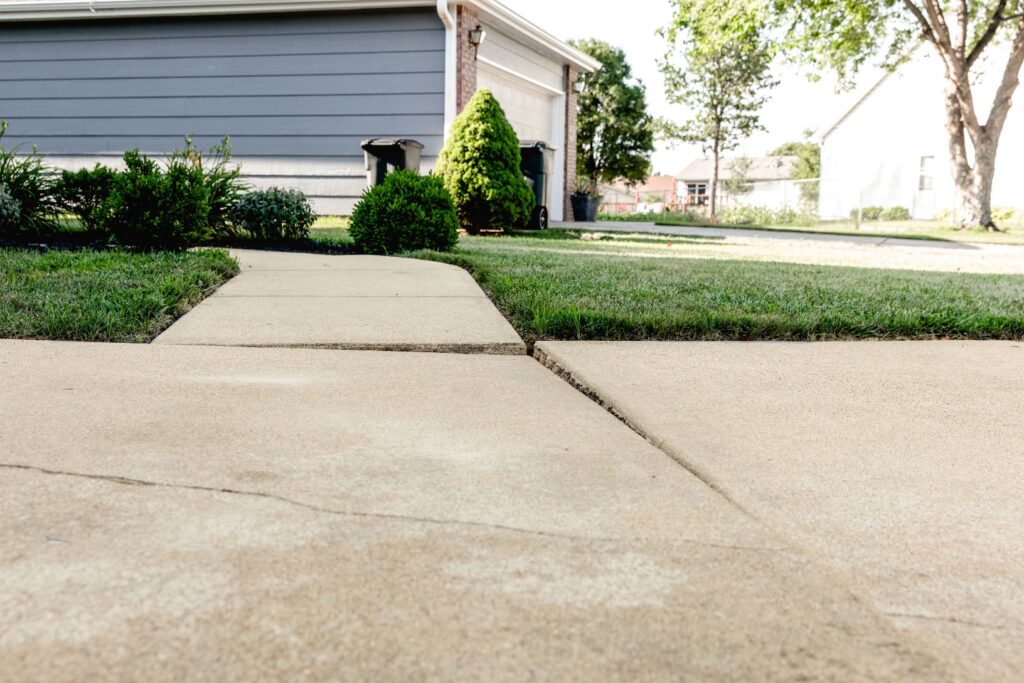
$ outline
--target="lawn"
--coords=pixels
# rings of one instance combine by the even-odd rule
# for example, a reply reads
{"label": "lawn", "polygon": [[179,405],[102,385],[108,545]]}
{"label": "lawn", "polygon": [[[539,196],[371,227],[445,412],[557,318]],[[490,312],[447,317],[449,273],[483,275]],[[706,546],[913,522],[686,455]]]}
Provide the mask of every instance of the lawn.
{"label": "lawn", "polygon": [[237,263],[223,250],[205,250],[190,252],[137,253],[116,251],[36,251],[17,249],[0,249],[0,338],[41,339],[116,342],[148,342],[238,271]]}
{"label": "lawn", "polygon": [[808,340],[884,338],[893,339],[951,338],[974,339],[1024,339],[1024,276],[988,275],[882,270],[745,261],[654,257],[657,246],[605,241],[544,237],[465,237],[452,253],[418,252],[414,256],[449,263],[469,269],[527,341],[543,339]]}

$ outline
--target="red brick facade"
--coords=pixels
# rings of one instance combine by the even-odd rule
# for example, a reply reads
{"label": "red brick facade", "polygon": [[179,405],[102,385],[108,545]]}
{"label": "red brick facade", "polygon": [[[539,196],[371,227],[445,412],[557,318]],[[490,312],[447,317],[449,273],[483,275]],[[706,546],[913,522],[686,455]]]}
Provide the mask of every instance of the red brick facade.
{"label": "red brick facade", "polygon": [[477,75],[476,48],[469,43],[469,33],[480,23],[477,14],[471,9],[461,5],[457,9],[457,78],[456,113],[461,112],[477,90]]}
{"label": "red brick facade", "polygon": [[566,104],[565,121],[566,125],[565,136],[565,167],[564,171],[565,185],[564,220],[573,220],[571,197],[576,188],[577,142],[577,104],[578,96],[575,89],[575,83],[579,76],[578,72],[571,66],[566,66]]}

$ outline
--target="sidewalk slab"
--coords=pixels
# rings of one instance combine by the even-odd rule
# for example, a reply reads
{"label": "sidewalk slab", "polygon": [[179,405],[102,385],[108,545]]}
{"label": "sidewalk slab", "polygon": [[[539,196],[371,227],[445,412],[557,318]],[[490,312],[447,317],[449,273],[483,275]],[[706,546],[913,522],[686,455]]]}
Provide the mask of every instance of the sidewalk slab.
{"label": "sidewalk slab", "polygon": [[0,341],[0,442],[6,446],[0,469],[0,597],[6,627],[0,632],[0,679],[18,681],[104,679],[163,681],[203,676],[215,680],[523,680],[577,681],[780,680],[944,680],[947,673],[833,577],[720,496],[528,357]]}
{"label": "sidewalk slab", "polygon": [[410,259],[369,256],[336,256],[238,250],[232,253],[238,258],[242,272],[160,335],[153,343],[178,345],[263,346],[505,354],[525,354],[525,344],[466,271],[448,265]]}
{"label": "sidewalk slab", "polygon": [[1015,342],[660,343],[545,342],[538,345],[538,356],[588,391],[691,470],[769,526],[842,575],[907,634],[919,640],[967,680],[1012,681],[1024,670],[1024,495],[1024,442],[1020,411],[1024,401],[1024,344]]}

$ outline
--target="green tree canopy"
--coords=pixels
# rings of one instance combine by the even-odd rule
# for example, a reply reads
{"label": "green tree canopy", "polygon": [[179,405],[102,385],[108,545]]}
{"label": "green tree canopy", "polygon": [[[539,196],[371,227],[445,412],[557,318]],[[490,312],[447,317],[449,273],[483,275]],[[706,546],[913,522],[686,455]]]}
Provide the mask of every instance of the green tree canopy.
{"label": "green tree canopy", "polygon": [[660,66],[665,78],[670,101],[686,105],[692,110],[692,118],[684,124],[662,126],[667,135],[688,142],[701,144],[713,160],[713,174],[709,190],[711,216],[716,215],[721,154],[735,148],[755,131],[761,130],[760,111],[767,98],[767,92],[778,83],[770,73],[775,47],[766,34],[765,9],[762,0],[673,0],[675,12],[673,22],[663,33],[671,46]]}
{"label": "green tree canopy", "polygon": [[599,181],[611,182],[621,177],[633,183],[645,180],[650,173],[650,156],[654,149],[654,128],[653,121],[647,110],[646,91],[643,83],[634,78],[624,52],[604,42],[596,40],[573,41],[574,46],[601,62],[601,68],[596,72],[582,75],[583,90],[579,97],[577,131],[577,174],[586,180],[586,192],[596,195]]}

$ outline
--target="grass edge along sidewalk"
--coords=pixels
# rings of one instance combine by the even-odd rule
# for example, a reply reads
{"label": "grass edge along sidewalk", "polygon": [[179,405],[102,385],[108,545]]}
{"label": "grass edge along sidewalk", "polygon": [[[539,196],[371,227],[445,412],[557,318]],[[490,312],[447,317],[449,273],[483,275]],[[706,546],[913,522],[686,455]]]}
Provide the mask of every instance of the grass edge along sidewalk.
{"label": "grass edge along sidewalk", "polygon": [[543,339],[632,340],[840,340],[863,339],[1024,339],[1024,276],[905,271],[712,259],[664,259],[629,256],[583,254],[553,250],[551,240],[538,241],[537,250],[523,249],[529,239],[469,240],[451,253],[415,252],[411,256],[449,263],[469,270],[527,342]]}
{"label": "grass edge along sidewalk", "polygon": [[238,264],[225,250],[213,249],[179,252],[136,252],[112,250],[46,251],[1,248],[0,253],[0,338],[111,342],[148,342],[238,272]]}

